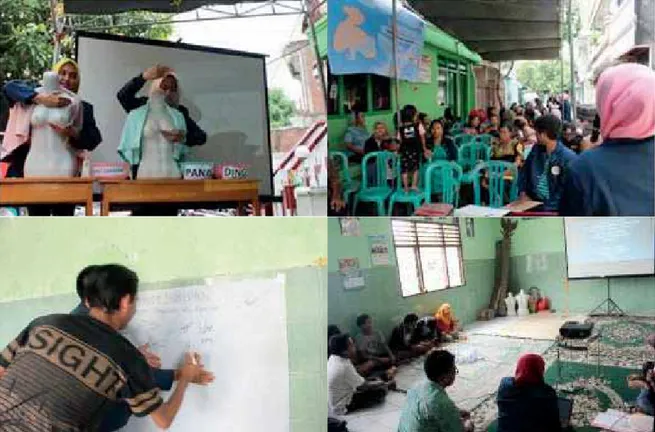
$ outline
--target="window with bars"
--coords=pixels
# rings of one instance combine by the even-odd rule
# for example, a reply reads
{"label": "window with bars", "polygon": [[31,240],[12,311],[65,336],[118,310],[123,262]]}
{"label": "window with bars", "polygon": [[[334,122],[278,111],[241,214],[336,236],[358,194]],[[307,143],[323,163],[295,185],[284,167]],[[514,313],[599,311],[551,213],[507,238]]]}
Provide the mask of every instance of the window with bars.
{"label": "window with bars", "polygon": [[459,225],[439,222],[415,221],[404,219],[392,219],[392,232],[401,285],[401,292],[404,297],[465,285],[463,266],[462,249]]}

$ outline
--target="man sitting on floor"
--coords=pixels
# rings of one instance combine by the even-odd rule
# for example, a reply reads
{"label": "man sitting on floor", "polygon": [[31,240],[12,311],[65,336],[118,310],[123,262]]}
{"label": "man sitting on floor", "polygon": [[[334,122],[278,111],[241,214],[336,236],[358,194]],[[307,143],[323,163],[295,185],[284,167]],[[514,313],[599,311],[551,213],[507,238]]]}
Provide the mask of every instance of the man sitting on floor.
{"label": "man sitting on floor", "polygon": [[[358,373],[362,376],[369,379],[378,378],[384,381],[392,382],[398,369],[394,366],[386,367],[371,359],[364,359],[355,349],[355,353],[350,358]],[[330,339],[334,336],[342,333],[338,326],[334,325],[328,325],[328,359],[330,355],[329,350],[329,345]]]}
{"label": "man sitting on floor", "polygon": [[433,431],[446,432],[473,432],[473,425],[468,412],[458,409],[446,393],[445,389],[453,384],[458,371],[455,365],[455,357],[450,352],[443,350],[435,350],[430,353],[425,360],[424,369],[428,379],[411,389],[408,393],[401,415],[397,432],[429,432]]}
{"label": "man sitting on floor", "polygon": [[360,334],[356,337],[357,343],[357,348],[359,352],[364,360],[371,360],[381,366],[388,367],[392,366],[396,364],[396,358],[387,344],[384,337],[380,331],[374,330],[372,318],[366,314],[361,314],[357,319],[357,325],[360,330]]}
{"label": "man sitting on floor", "polygon": [[409,359],[417,357],[426,353],[435,346],[431,340],[426,340],[422,338],[422,332],[419,332],[417,326],[419,319],[416,314],[412,313],[405,316],[404,321],[394,328],[389,342],[389,346],[399,360]]}
{"label": "man sitting on floor", "polygon": [[387,393],[387,384],[380,380],[365,380],[356,370],[351,360],[356,354],[356,349],[352,339],[347,333],[332,336],[329,344],[328,375],[328,385],[329,407],[332,415],[343,415],[353,411],[382,403]]}

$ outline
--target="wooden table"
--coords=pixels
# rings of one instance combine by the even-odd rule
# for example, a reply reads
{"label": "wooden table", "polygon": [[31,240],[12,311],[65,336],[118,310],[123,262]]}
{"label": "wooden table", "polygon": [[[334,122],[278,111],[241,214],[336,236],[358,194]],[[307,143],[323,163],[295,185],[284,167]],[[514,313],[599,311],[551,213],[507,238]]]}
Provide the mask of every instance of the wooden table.
{"label": "wooden table", "polygon": [[194,203],[234,201],[238,203],[239,216],[243,214],[244,203],[252,203],[255,215],[259,216],[259,197],[258,180],[182,180],[160,179],[126,180],[120,179],[98,179],[97,181],[103,186],[101,216],[108,216],[112,204],[179,203]]}
{"label": "wooden table", "polygon": [[12,178],[0,179],[0,205],[26,206],[44,204],[85,204],[87,217],[93,215],[93,179],[89,177],[80,178],[44,177],[35,177],[33,178]]}

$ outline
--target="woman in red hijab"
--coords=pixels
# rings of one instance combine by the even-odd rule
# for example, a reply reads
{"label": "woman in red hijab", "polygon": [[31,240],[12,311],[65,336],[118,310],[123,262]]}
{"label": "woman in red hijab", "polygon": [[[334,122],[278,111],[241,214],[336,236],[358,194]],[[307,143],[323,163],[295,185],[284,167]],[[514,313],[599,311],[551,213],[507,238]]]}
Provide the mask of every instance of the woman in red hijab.
{"label": "woman in red hijab", "polygon": [[562,430],[559,413],[557,396],[555,390],[544,382],[545,363],[542,357],[536,354],[527,354],[519,358],[514,377],[507,377],[502,379],[497,393],[498,417],[498,425],[497,432],[557,432]]}

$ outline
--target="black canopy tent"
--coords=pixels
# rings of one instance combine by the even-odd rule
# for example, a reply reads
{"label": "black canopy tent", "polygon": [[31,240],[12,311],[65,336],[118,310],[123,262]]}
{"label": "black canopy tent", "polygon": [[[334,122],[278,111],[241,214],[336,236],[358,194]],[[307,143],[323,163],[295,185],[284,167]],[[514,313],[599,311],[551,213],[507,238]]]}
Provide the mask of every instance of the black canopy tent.
{"label": "black canopy tent", "polygon": [[[294,14],[301,14],[305,16],[311,35],[324,96],[327,101],[327,88],[323,65],[319,54],[314,19],[316,10],[326,1],[298,0],[61,0],[64,14],[75,14],[94,15],[115,14],[130,11],[146,11],[160,13],[176,14],[201,9],[216,13],[216,18],[197,18],[197,21],[201,21],[260,16],[274,16]],[[51,0],[53,16],[57,16],[58,0]],[[232,6],[234,11],[228,12],[212,8],[219,6]],[[238,10],[237,5],[245,5],[252,6],[245,10]],[[168,20],[164,22],[174,23],[183,21]],[[57,56],[58,46],[55,50],[55,57]]]}
{"label": "black canopy tent", "polygon": [[429,21],[456,37],[481,55],[484,59],[495,62],[500,61],[554,59],[558,58],[562,43],[560,33],[563,0],[407,0],[410,5]]}

